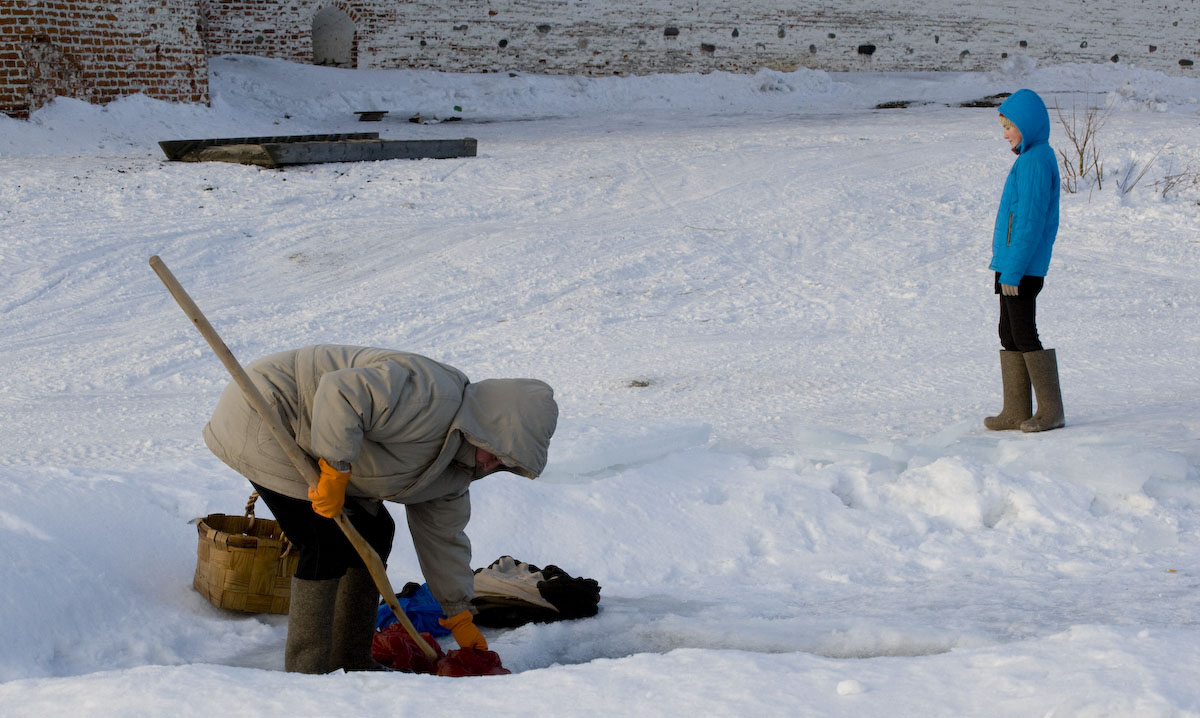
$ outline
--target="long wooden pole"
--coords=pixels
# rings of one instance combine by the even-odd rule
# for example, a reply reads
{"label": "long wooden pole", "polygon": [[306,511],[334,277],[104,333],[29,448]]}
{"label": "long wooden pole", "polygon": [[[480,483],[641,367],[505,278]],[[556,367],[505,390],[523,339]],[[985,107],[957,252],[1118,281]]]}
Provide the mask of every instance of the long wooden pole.
{"label": "long wooden pole", "polygon": [[[201,311],[161,259],[156,255],[148,260],[152,268],[219,358],[308,485],[316,488],[319,474],[310,457],[299,446],[287,431],[243,368]],[[405,630],[430,660],[437,660],[437,654],[422,638],[399,605],[386,573],[386,569],[378,554],[353,526],[343,510],[334,520],[361,557],[383,598]]]}

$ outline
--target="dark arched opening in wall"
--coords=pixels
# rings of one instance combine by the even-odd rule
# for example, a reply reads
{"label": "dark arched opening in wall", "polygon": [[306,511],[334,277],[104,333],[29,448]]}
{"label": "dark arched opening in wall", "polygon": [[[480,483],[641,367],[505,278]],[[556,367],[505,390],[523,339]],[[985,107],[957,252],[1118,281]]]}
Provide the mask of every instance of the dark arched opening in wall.
{"label": "dark arched opening in wall", "polygon": [[317,65],[324,65],[348,68],[356,68],[356,29],[353,20],[343,11],[336,7],[331,6],[322,9],[313,16],[312,31],[313,63]]}

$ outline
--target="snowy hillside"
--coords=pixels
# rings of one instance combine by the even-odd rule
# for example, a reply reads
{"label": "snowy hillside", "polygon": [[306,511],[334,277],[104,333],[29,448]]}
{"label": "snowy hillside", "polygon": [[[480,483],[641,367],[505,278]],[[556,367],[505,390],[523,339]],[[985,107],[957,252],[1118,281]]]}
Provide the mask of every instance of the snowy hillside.
{"label": "snowy hillside", "polygon": [[[23,122],[0,117],[0,317],[0,547],[0,716],[91,715],[425,715],[1104,716],[1200,716],[1200,376],[1199,185],[1181,180],[1200,171],[1200,82],[1115,65],[1036,68],[1019,60],[991,74],[848,75],[806,71],[594,79],[337,70],[229,56],[212,63],[212,108],[129,98],[101,108],[62,98]],[[563,413],[545,477],[532,483],[503,473],[474,485],[471,534],[477,567],[505,554],[599,580],[603,612],[592,619],[485,633],[513,676],[470,680],[395,674],[288,675],[281,671],[286,618],[220,612],[192,590],[198,515],[240,512],[250,486],[206,450],[199,433],[228,377],[145,263],[160,254],[241,360],[320,341],[420,351],[473,377],[536,376],[553,385]],[[999,409],[1000,385],[988,242],[1001,187],[1011,162],[993,109],[959,105],[1028,86],[1065,109],[1097,104],[1110,110],[1099,135],[1104,185],[1063,196],[1060,236],[1040,304],[1042,339],[1059,354],[1068,427],[1042,435],[987,433],[980,420]],[[478,138],[477,158],[303,166],[280,171],[231,164],[166,162],[157,140],[365,131],[393,138]],[[396,586],[421,578],[405,531],[399,532],[388,572]],[[357,123],[354,110],[390,109],[381,123]],[[413,113],[462,121],[414,125]],[[1051,144],[1071,148],[1057,122]]]}

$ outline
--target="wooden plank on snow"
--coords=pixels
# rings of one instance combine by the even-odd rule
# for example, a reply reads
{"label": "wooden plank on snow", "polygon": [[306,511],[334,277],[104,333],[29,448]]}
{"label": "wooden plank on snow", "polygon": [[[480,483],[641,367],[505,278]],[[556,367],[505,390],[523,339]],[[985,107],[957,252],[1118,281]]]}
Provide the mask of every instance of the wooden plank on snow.
{"label": "wooden plank on snow", "polygon": [[160,146],[169,159],[175,161],[217,161],[241,163],[273,168],[290,165],[338,162],[372,161],[398,159],[439,159],[477,156],[477,140],[472,138],[433,140],[401,140],[379,139],[378,133],[350,133],[333,135],[308,135],[160,141]]}
{"label": "wooden plank on snow", "polygon": [[266,143],[261,146],[276,166],[337,162],[371,161],[401,159],[441,159],[477,156],[477,141],[473,138],[447,140],[390,140],[368,139],[331,142]]}

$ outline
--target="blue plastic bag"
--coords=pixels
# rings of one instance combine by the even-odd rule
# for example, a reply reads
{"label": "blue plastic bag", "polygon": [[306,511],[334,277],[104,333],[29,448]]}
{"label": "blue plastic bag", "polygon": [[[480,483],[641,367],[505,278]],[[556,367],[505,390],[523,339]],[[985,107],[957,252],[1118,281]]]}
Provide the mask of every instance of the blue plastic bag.
{"label": "blue plastic bag", "polygon": [[[409,595],[397,594],[397,600],[401,608],[419,633],[425,632],[435,637],[449,635],[450,631],[441,626],[437,620],[444,617],[441,606],[432,596],[426,583],[413,590],[407,585],[404,593]],[[376,628],[380,630],[397,621],[392,609],[385,603],[378,608]]]}

